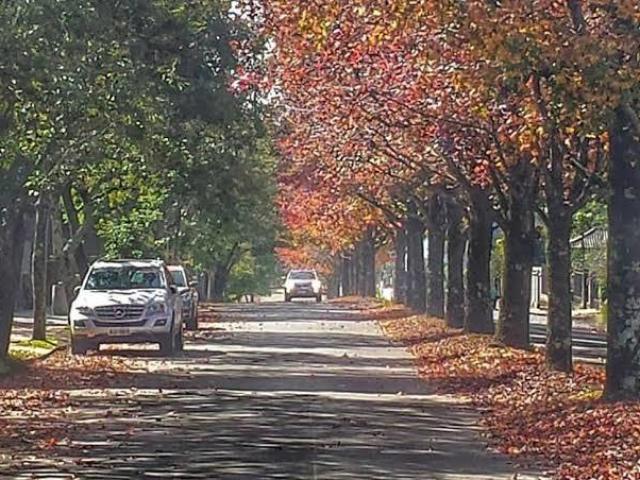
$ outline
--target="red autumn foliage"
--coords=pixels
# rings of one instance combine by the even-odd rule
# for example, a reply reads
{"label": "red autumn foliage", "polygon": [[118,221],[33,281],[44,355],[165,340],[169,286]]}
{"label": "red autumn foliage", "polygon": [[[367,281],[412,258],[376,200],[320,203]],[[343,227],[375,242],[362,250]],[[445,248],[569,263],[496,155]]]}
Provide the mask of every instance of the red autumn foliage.
{"label": "red autumn foliage", "polygon": [[393,340],[406,343],[416,359],[419,375],[438,392],[468,396],[483,415],[483,424],[487,427],[491,442],[497,449],[522,461],[539,463],[553,469],[555,478],[566,480],[604,480],[640,478],[640,403],[631,401],[608,403],[601,398],[604,382],[604,371],[598,367],[578,364],[573,375],[549,371],[545,366],[544,355],[541,350],[523,351],[496,345],[490,336],[468,335],[459,330],[447,328],[442,320],[421,317],[381,321],[382,329]]}
{"label": "red autumn foliage", "polygon": [[346,313],[351,313],[359,319],[376,320],[405,318],[410,314],[410,310],[403,305],[398,304],[390,305],[386,305],[382,303],[377,299],[354,296],[347,296],[330,300],[329,304],[338,306]]}

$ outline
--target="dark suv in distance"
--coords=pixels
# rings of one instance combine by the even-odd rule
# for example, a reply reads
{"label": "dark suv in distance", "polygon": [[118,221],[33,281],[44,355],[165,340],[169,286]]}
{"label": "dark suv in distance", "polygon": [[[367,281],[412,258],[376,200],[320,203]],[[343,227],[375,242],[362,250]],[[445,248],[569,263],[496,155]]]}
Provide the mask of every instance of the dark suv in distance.
{"label": "dark suv in distance", "polygon": [[284,285],[285,291],[285,302],[289,302],[294,298],[315,298],[317,302],[322,302],[322,284],[315,270],[291,270],[288,274]]}
{"label": "dark suv in distance", "polygon": [[198,317],[199,295],[197,290],[198,282],[189,277],[189,273],[185,267],[181,265],[168,265],[168,269],[179,292],[182,297],[184,322],[187,330],[198,330]]}

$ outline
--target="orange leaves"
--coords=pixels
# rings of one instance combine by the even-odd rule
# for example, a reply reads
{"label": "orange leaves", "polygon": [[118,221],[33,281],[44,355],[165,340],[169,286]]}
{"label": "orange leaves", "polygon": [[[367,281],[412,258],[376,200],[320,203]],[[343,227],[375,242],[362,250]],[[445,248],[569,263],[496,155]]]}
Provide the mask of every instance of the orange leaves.
{"label": "orange leaves", "polygon": [[489,336],[465,335],[461,331],[447,328],[441,320],[419,317],[381,322],[384,330],[391,338],[407,343],[416,357],[419,374],[432,386],[442,392],[469,396],[475,405],[484,412],[483,421],[491,436],[491,441],[499,450],[516,457],[521,461],[541,463],[554,469],[555,478],[566,480],[607,480],[640,478],[640,402],[606,403],[600,399],[604,381],[603,369],[578,364],[573,375],[569,375],[547,371],[541,351],[526,352],[495,345]]}
{"label": "orange leaves", "polygon": [[[562,155],[560,165],[570,199],[572,179],[586,170],[599,173],[603,148],[599,140],[607,129],[609,112],[640,79],[634,60],[640,40],[640,35],[621,31],[619,18],[634,19],[638,13],[637,1],[625,0],[611,10],[598,1],[580,1],[588,31],[580,31],[566,1],[550,0],[488,2],[480,0],[462,2],[361,0],[311,0],[303,2],[265,0],[265,33],[271,45],[267,69],[276,93],[272,97],[284,166],[281,185],[286,205],[297,188],[316,190],[315,200],[323,198],[328,209],[317,208],[313,201],[307,209],[285,208],[285,223],[296,228],[305,224],[299,237],[321,233],[331,236],[330,249],[350,243],[362,224],[378,220],[384,228],[383,214],[374,219],[361,205],[354,216],[347,211],[364,196],[397,215],[398,196],[416,195],[438,183],[479,185],[488,189],[500,181],[500,194],[517,196],[522,182],[514,171],[548,168],[552,141]],[[587,157],[579,169],[574,160],[587,152]]]}

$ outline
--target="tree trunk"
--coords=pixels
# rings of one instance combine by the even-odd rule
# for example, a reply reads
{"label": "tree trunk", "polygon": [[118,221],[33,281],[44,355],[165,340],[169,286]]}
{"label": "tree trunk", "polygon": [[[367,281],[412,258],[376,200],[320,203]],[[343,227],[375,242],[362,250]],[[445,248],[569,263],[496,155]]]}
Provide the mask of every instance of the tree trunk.
{"label": "tree trunk", "polygon": [[9,349],[12,327],[20,269],[21,252],[24,241],[23,235],[24,231],[23,216],[21,210],[17,209],[12,212],[8,212],[4,218],[4,225],[0,225],[0,270],[4,278],[3,284],[0,290],[0,359],[6,359]]}
{"label": "tree trunk", "polygon": [[410,210],[407,222],[407,271],[408,269],[407,294],[408,306],[418,313],[426,313],[426,280],[424,250],[424,236],[425,228],[424,224],[417,214],[414,207]]}
{"label": "tree trunk", "polygon": [[330,299],[338,298],[340,294],[340,290],[341,268],[341,261],[339,258],[338,261],[335,261],[332,271],[327,280],[327,297]]}
{"label": "tree trunk", "polygon": [[35,204],[35,223],[32,258],[33,311],[33,332],[32,336],[34,340],[46,340],[47,300],[47,273],[48,231],[49,209],[47,200],[42,193]]}
{"label": "tree trunk", "polygon": [[352,277],[354,294],[362,297],[364,288],[363,283],[362,269],[360,244],[357,244],[354,249],[352,257]]}
{"label": "tree trunk", "polygon": [[375,239],[372,231],[368,231],[366,236],[361,243],[360,250],[361,273],[362,277],[361,283],[362,287],[361,295],[364,297],[376,297],[376,282],[375,259]]}
{"label": "tree trunk", "polygon": [[588,269],[584,269],[582,273],[582,286],[581,305],[583,309],[587,309],[589,304],[589,300],[590,294],[589,292],[590,288],[590,284],[589,280],[590,276],[590,273]]}
{"label": "tree trunk", "polygon": [[467,257],[465,309],[464,327],[466,332],[493,334],[495,329],[493,317],[493,305],[491,295],[491,279],[490,272],[492,241],[492,231],[493,217],[489,200],[487,193],[476,186],[470,195],[469,216],[469,245]]}
{"label": "tree trunk", "polygon": [[349,295],[353,296],[357,295],[357,272],[356,263],[357,261],[355,247],[349,254],[349,268],[348,275],[349,273],[350,290]]}
{"label": "tree trunk", "polygon": [[496,336],[498,340],[506,345],[518,348],[527,348],[529,344],[529,321],[531,294],[531,279],[535,236],[533,211],[527,208],[523,201],[523,205],[512,205],[513,210],[510,219],[505,229],[505,254],[500,311]]}
{"label": "tree trunk", "polygon": [[214,297],[214,284],[215,270],[211,269],[206,271],[206,297],[208,301],[212,301]]}
{"label": "tree trunk", "polygon": [[[94,209],[91,198],[86,190],[80,192],[83,202],[84,224],[86,231],[84,246],[84,250],[89,261],[93,261],[100,257],[103,251],[103,244],[97,233]],[[80,269],[83,266],[78,265]]]}
{"label": "tree trunk", "polygon": [[608,288],[608,339],[605,394],[609,399],[627,396],[637,396],[640,392],[640,143],[637,139],[637,133],[623,111],[619,109],[616,114],[611,134],[611,148],[609,172],[610,193],[609,200]]}
{"label": "tree trunk", "polygon": [[572,309],[571,286],[571,257],[570,253],[571,213],[569,209],[561,203],[549,201],[548,244],[549,291],[549,304],[547,320],[546,360],[549,367],[555,370],[567,372],[572,371]]}
{"label": "tree trunk", "polygon": [[214,269],[213,278],[211,284],[211,301],[218,303],[222,303],[224,300],[224,296],[225,296],[229,273],[225,266],[219,265]]}
{"label": "tree trunk", "polygon": [[[69,223],[69,237],[72,237],[81,227],[76,209],[73,203],[71,188],[70,186],[63,190],[62,198],[65,210]],[[83,278],[89,269],[89,261],[86,255],[83,242],[74,249],[73,255],[78,272],[77,273]]]}
{"label": "tree trunk", "polygon": [[430,199],[428,203],[428,243],[427,266],[427,313],[431,316],[444,319],[445,307],[444,278],[444,267],[445,235],[446,225],[445,206],[440,195],[434,194]]}
{"label": "tree trunk", "polygon": [[457,204],[451,204],[448,209],[447,252],[447,284],[446,307],[446,321],[449,326],[455,328],[461,328],[464,324],[465,309],[464,308],[464,280],[463,276],[464,266],[464,256],[466,245],[466,239],[464,222],[462,210]]}
{"label": "tree trunk", "polygon": [[5,278],[2,289],[0,287],[0,359],[6,359],[10,341],[15,305],[18,281],[18,269],[15,261],[13,245],[10,244],[2,246],[0,250],[0,270]]}
{"label": "tree trunk", "polygon": [[407,302],[407,273],[406,264],[407,238],[405,229],[403,227],[396,230],[396,235],[394,243],[395,254],[394,273],[394,299],[397,303],[406,304]]}
{"label": "tree trunk", "polygon": [[341,292],[342,296],[349,296],[353,294],[352,288],[351,275],[352,268],[351,265],[351,260],[347,253],[342,257],[341,272]]}

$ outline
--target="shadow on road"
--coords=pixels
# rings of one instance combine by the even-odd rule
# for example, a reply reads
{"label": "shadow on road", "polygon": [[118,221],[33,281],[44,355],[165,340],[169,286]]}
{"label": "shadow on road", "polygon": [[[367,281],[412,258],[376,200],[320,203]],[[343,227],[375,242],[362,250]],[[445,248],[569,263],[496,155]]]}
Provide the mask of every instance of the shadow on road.
{"label": "shadow on road", "polygon": [[[157,351],[142,349],[109,349],[93,358],[129,361],[139,369],[122,372],[96,371],[69,371],[72,366],[51,368],[42,365],[40,388],[63,390],[72,394],[72,410],[64,415],[75,426],[71,438],[46,454],[30,452],[29,462],[0,466],[2,478],[70,478],[309,479],[346,480],[489,479],[512,478],[513,471],[503,459],[496,459],[487,454],[475,428],[476,417],[469,409],[445,399],[431,396],[425,385],[417,380],[412,363],[401,347],[390,347],[372,323],[358,322],[337,313],[323,313],[322,306],[273,305],[223,307],[219,317],[233,319],[233,329],[228,323],[208,324],[203,332],[189,334],[185,354],[172,359],[162,358]],[[238,317],[273,315],[273,322],[267,330],[252,322],[238,322]]]}

